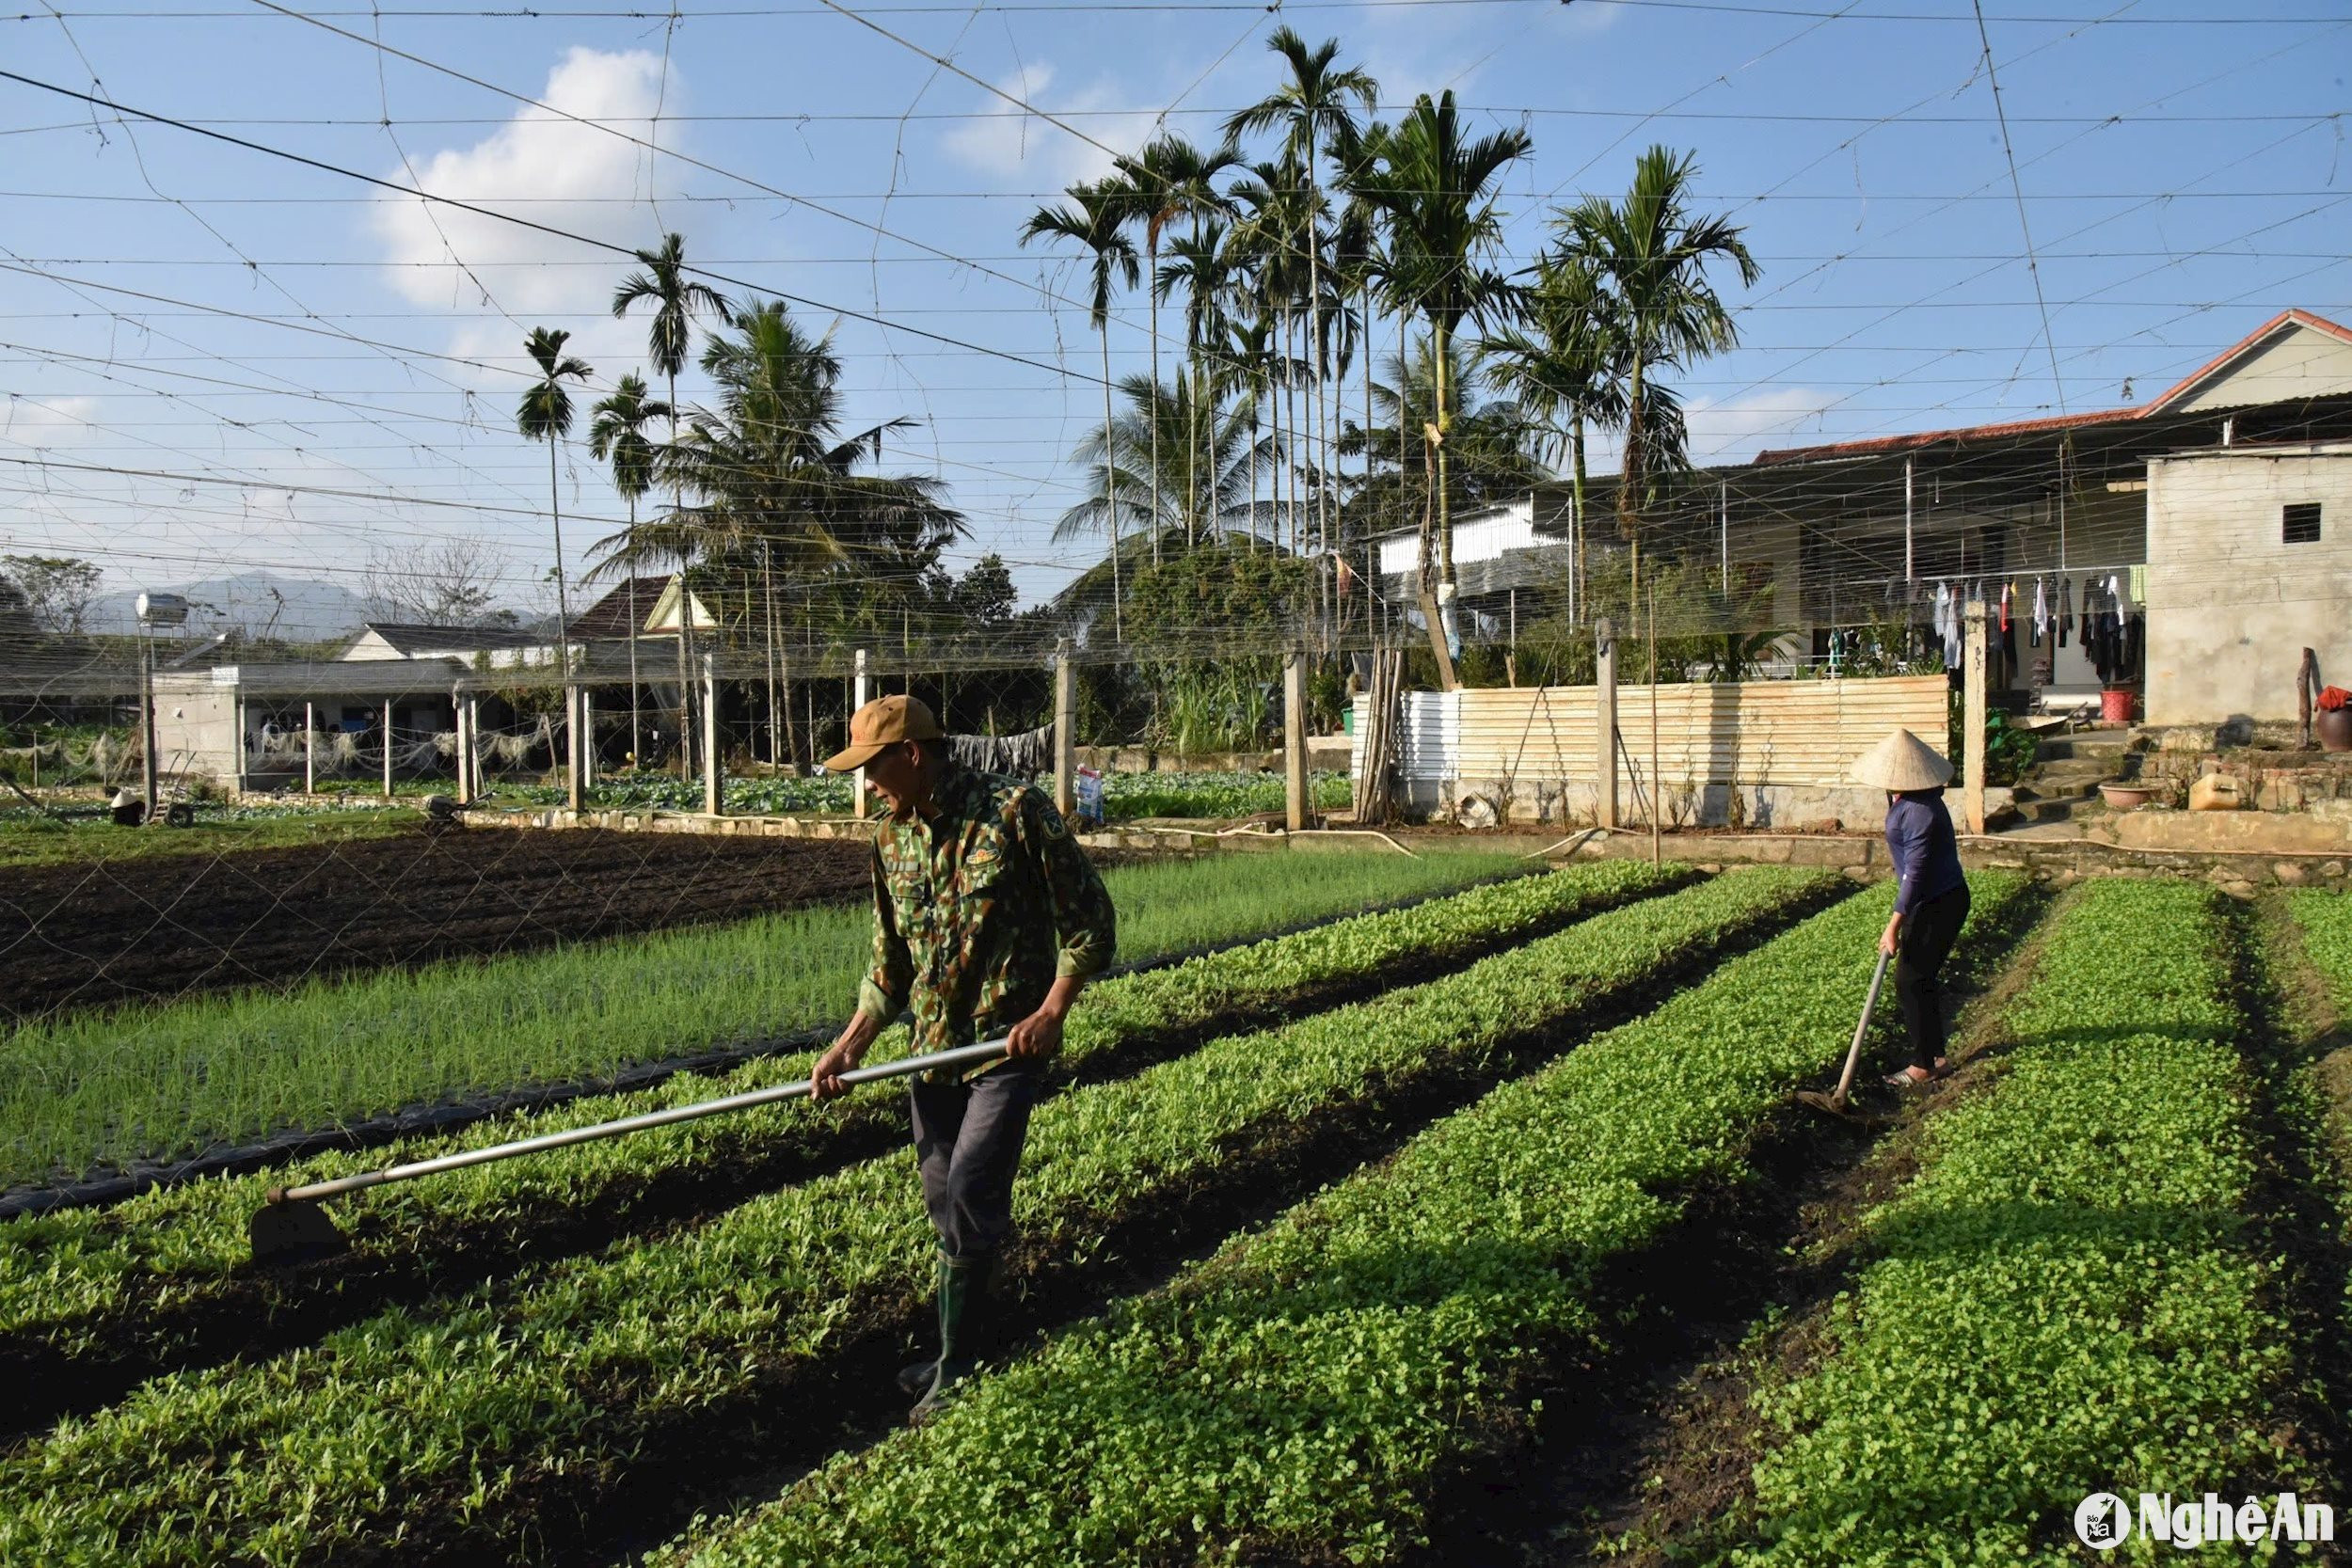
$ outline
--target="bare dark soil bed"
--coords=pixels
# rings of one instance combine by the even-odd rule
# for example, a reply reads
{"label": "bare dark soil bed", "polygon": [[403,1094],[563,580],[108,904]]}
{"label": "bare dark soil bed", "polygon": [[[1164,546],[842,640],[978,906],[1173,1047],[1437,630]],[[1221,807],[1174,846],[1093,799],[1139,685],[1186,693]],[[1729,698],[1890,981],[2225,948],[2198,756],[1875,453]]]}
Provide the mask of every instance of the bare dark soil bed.
{"label": "bare dark soil bed", "polygon": [[0,1018],[26,1018],[67,1007],[168,998],[198,990],[263,985],[280,988],[317,975],[522,951],[565,942],[727,921],[810,903],[855,897],[865,892],[868,849],[864,843],[572,830],[537,832],[472,829],[430,835],[421,828],[406,836],[224,855],[210,859],[153,858],[0,870]]}

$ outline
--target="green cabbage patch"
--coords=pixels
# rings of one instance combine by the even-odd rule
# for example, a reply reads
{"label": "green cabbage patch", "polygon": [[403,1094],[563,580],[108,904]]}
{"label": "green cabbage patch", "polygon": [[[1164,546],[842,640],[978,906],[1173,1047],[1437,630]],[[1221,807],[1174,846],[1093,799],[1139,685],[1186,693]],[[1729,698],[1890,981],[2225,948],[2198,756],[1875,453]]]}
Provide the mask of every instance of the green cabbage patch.
{"label": "green cabbage patch", "polygon": [[[295,1561],[458,1535],[485,1553],[502,1531],[532,1531],[532,1487],[554,1474],[596,1476],[628,1465],[649,1440],[837,1346],[850,1324],[908,1319],[928,1295],[931,1240],[909,1157],[901,1154],[764,1196],[699,1228],[562,1263],[421,1311],[389,1311],[267,1363],[154,1379],[120,1404],[0,1458],[0,1560],[124,1564]],[[1703,954],[1836,880],[1817,874],[1757,869],[1600,915],[1444,979],[1259,1035],[1230,1037],[1142,1074],[1050,1100],[1036,1111],[1015,1207],[1025,1234],[1065,1256],[1080,1256],[1138,1201],[1211,1183],[1234,1148],[1359,1105],[1386,1105],[1437,1073],[1501,1067],[1503,1043],[1639,985],[1653,969]]]}
{"label": "green cabbage patch", "polygon": [[[1829,1316],[1830,1353],[1815,1371],[1760,1402],[1779,1443],[1755,1471],[1763,1539],[1732,1558],[1754,1567],[2075,1560],[2074,1511],[2089,1493],[2172,1493],[2192,1501],[2217,1491],[2232,1503],[2295,1485],[2296,1464],[2271,1435],[2273,1402],[2290,1372],[2291,1341],[2270,1300],[2277,1263],[2256,1251],[2245,1214],[2256,1167],[2230,965],[2233,939],[2208,890],[2191,883],[2118,879],[2093,883],[2059,912],[2032,983],[2007,1018],[2015,1044],[1992,1089],[1926,1122],[1917,1177],[1866,1220],[1871,1260]],[[2127,1560],[2170,1560],[2175,1548],[2135,1536],[2118,1555]]]}
{"label": "green cabbage patch", "polygon": [[[866,1564],[878,1568],[1268,1560],[1386,1561],[1422,1539],[1434,1483],[1525,1415],[1528,1376],[1564,1346],[1604,1351],[1617,1309],[1599,1306],[1598,1276],[1667,1238],[1698,1193],[1749,1181],[1750,1141],[1788,1093],[1841,1057],[1892,897],[1884,887],[1817,916],[1662,1006],[1422,1132],[1393,1160],[1336,1186],[1149,1296],[1136,1298],[978,1385],[934,1423],[832,1464],[770,1507],[692,1534],[663,1556],[673,1566]],[[2017,877],[1976,876],[1977,922],[1994,916],[2023,887]]]}

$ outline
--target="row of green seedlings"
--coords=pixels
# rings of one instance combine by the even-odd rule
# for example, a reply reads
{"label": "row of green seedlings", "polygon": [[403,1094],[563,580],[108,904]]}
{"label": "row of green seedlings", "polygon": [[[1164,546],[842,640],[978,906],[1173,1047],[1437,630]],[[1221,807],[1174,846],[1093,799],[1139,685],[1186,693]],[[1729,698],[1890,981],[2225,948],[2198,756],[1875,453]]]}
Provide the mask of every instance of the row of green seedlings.
{"label": "row of green seedlings", "polygon": [[[758,1047],[838,1018],[870,957],[872,916],[863,903],[787,911],[739,924],[308,982],[286,993],[265,989],[104,1012],[80,1012],[21,1026],[0,1039],[0,1185],[71,1180],[109,1162],[182,1158],[283,1130],[330,1128],[439,1100],[592,1078],[694,1053]],[[1104,875],[1120,913],[1120,950],[1128,963],[1465,884],[1524,865],[1506,854],[1341,855],[1285,858],[1278,876],[1256,855],[1110,867]]]}
{"label": "row of green seedlings", "polygon": [[[353,1249],[352,1266],[279,1285],[246,1268],[246,1222],[272,1186],[307,1182],[792,1082],[807,1075],[810,1053],[751,1062],[724,1075],[681,1074],[648,1091],[584,1099],[549,1111],[370,1151],[317,1157],[288,1167],[155,1191],[111,1209],[52,1212],[0,1227],[0,1346],[67,1375],[94,1358],[149,1365],[188,1353],[199,1325],[230,1315],[217,1331],[231,1338],[254,1328],[240,1307],[282,1305],[306,1283],[331,1293],[349,1272],[371,1270],[380,1291],[386,1270],[414,1259],[418,1274],[467,1248],[504,1261],[578,1237],[604,1243],[652,1217],[675,1218],[682,1181],[712,1182],[712,1202],[887,1148],[903,1138],[904,1112],[896,1097],[872,1090],[819,1114],[796,1105],[734,1113],[370,1191],[334,1205]],[[1148,1062],[1172,1045],[1297,1015],[1333,998],[1435,974],[1629,899],[1653,895],[1689,876],[1631,862],[1604,862],[1497,882],[1408,907],[1359,916],[1098,983],[1073,1015],[1055,1078],[1103,1078]],[[878,1044],[877,1062],[904,1052],[902,1028]]]}
{"label": "row of green seedlings", "polygon": [[2319,1025],[2307,1038],[2318,1050],[2317,1059],[2297,1065],[2284,1097],[2299,1117],[2314,1188],[2328,1207],[2332,1224],[2335,1275],[2328,1284],[2337,1330],[2333,1342],[2321,1349],[2323,1387],[2334,1395],[2333,1448],[2345,1452],[2344,1426],[2352,1420],[2352,1403],[2336,1392],[2352,1382],[2352,1267],[2344,1266],[2352,1256],[2352,1045],[2345,1045],[2345,1022],[2352,1018],[2352,895],[2306,890],[2290,894],[2285,906],[2306,961],[2315,970],[2322,994],[2308,999],[2307,1020]]}
{"label": "row of green seedlings", "polygon": [[[274,1361],[156,1379],[96,1418],[68,1422],[0,1462],[0,1560],[291,1563],[397,1545],[406,1561],[478,1558],[638,1513],[604,1491],[646,1464],[726,1463],[776,1410],[828,1410],[848,1392],[830,1383],[862,1341],[896,1354],[929,1299],[931,1239],[909,1156],[900,1153],[754,1199],[704,1227],[528,1273],[512,1286],[370,1319]],[[1014,1260],[1013,1286],[1039,1289],[1046,1258],[1066,1280],[1117,1265],[1122,1245],[1153,1255],[1317,1172],[1296,1155],[1321,1137],[1342,1170],[1360,1159],[1368,1130],[1404,1117],[1448,1079],[1465,1095],[1527,1058],[1510,1049],[1644,995],[1662,971],[1685,971],[1846,886],[1840,879],[1783,869],[1740,871],[1606,913],[1442,979],[1262,1034],[1229,1037],[1144,1073],[1045,1101],[1033,1116],[1015,1212],[1028,1248]]]}
{"label": "row of green seedlings", "polygon": [[1757,1399],[1771,1448],[1756,1468],[1754,1533],[1723,1556],[1754,1568],[2074,1560],[2078,1511],[2097,1493],[2123,1498],[2127,1518],[2094,1504],[2080,1539],[2131,1561],[2167,1560],[2217,1528],[2235,1536],[2246,1501],[2257,1500],[2265,1549],[2299,1539],[2311,1523],[2302,1506],[2280,1501],[2312,1479],[2277,1417],[2295,1372],[2293,1338],[2278,1308],[2279,1259],[2264,1248],[2249,1203],[2258,1176],[2258,1145],[2232,960],[2233,935],[2210,889],[2179,881],[2109,880],[2091,885],[2059,912],[2028,988],[2010,1010],[1990,1085],[1923,1123],[1915,1176],[1861,1223],[1864,1267],[1828,1310],[1817,1364]]}
{"label": "row of green seedlings", "polygon": [[[1162,1291],[1131,1299],[977,1385],[933,1423],[834,1460],[762,1509],[694,1528],[660,1556],[668,1565],[950,1565],[1290,1560],[1380,1562],[1430,1544],[1433,1507],[1446,1481],[1531,1433],[1547,1368],[1594,1357],[1647,1309],[1614,1285],[1674,1248],[1701,1195],[1724,1195],[1757,1180],[1748,1155],[1790,1092],[1838,1059],[1892,896],[1883,889],[1835,908],[1723,968],[1708,981],[1424,1132],[1388,1164],[1363,1170],[1181,1275]],[[2021,894],[2020,878],[1978,873],[1972,942]]]}

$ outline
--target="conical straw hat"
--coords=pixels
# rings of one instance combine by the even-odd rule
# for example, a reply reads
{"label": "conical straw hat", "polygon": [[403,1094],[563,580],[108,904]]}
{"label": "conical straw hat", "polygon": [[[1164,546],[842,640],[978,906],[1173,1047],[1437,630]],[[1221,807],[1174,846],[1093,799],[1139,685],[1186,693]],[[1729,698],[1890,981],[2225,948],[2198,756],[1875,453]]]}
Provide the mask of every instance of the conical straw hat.
{"label": "conical straw hat", "polygon": [[1851,775],[1859,783],[1895,791],[1906,791],[1942,787],[1951,779],[1954,770],[1949,763],[1905,728],[1898,727],[1856,761]]}

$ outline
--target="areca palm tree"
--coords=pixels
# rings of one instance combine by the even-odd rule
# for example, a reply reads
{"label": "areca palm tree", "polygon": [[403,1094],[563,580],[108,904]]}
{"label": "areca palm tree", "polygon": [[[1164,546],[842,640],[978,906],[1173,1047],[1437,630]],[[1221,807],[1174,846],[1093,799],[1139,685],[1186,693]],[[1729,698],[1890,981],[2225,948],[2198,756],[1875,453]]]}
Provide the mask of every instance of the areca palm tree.
{"label": "areca palm tree", "polygon": [[[1429,326],[1439,381],[1436,388],[1437,481],[1434,530],[1439,604],[1451,599],[1454,578],[1445,439],[1449,430],[1454,389],[1444,377],[1453,358],[1448,348],[1464,320],[1483,317],[1513,297],[1509,282],[1480,263],[1501,242],[1502,227],[1491,194],[1506,167],[1532,150],[1533,140],[1524,130],[1505,130],[1467,140],[1451,90],[1435,101],[1423,94],[1401,121],[1379,136],[1356,184],[1358,195],[1380,215],[1389,239],[1389,284],[1394,307],[1420,312]],[[1443,684],[1452,688],[1452,659],[1438,613],[1425,616]],[[1423,578],[1427,576],[1431,541],[1423,541]]]}
{"label": "areca palm tree", "polygon": [[1622,202],[1596,196],[1558,214],[1553,224],[1567,254],[1588,267],[1609,301],[1607,318],[1623,383],[1624,449],[1616,501],[1619,533],[1631,546],[1638,583],[1641,507],[1654,474],[1688,463],[1682,441],[1659,446],[1660,422],[1649,408],[1661,395],[1646,379],[1659,367],[1679,368],[1737,344],[1737,327],[1706,274],[1710,261],[1733,261],[1744,285],[1753,285],[1761,273],[1736,227],[1722,215],[1697,217],[1688,206],[1696,156],[1655,145],[1638,159],[1632,184]]}
{"label": "areca palm tree", "polygon": [[[1268,47],[1289,66],[1290,77],[1274,93],[1231,117],[1225,128],[1229,138],[1271,130],[1280,131],[1285,154],[1307,177],[1303,235],[1307,272],[1308,327],[1313,359],[1314,404],[1327,448],[1331,422],[1322,401],[1327,375],[1322,225],[1321,157],[1327,149],[1340,149],[1343,156],[1360,138],[1360,128],[1349,106],[1351,101],[1369,115],[1377,103],[1378,83],[1362,68],[1335,66],[1340,45],[1334,38],[1311,50],[1298,34],[1285,24],[1268,38]],[[1325,546],[1329,544],[1327,484],[1318,483],[1316,500]]]}
{"label": "areca palm tree", "polygon": [[[1070,187],[1068,204],[1041,208],[1029,218],[1019,235],[1023,246],[1041,239],[1067,240],[1079,245],[1091,255],[1089,320],[1101,335],[1105,450],[1113,448],[1113,388],[1107,345],[1107,324],[1113,285],[1121,280],[1132,288],[1141,276],[1136,248],[1123,232],[1127,214],[1119,187],[1112,182],[1081,183]],[[1120,604],[1119,513],[1115,467],[1109,475],[1112,490],[1103,521],[1111,531],[1109,559],[1112,570],[1114,638],[1124,636]]]}
{"label": "areca palm tree", "polygon": [[1573,501],[1572,570],[1581,570],[1587,490],[1586,437],[1589,427],[1621,425],[1626,406],[1614,356],[1621,337],[1608,316],[1611,304],[1587,260],[1573,253],[1552,253],[1538,259],[1536,284],[1523,299],[1524,326],[1506,326],[1489,335],[1483,345],[1489,383],[1507,394],[1533,418],[1551,421],[1559,438],[1549,460],[1570,469]]}
{"label": "areca palm tree", "polygon": [[555,553],[555,575],[559,602],[558,640],[563,670],[567,679],[571,670],[568,601],[560,516],[560,494],[557,476],[557,446],[569,434],[574,410],[567,382],[584,382],[594,373],[587,362],[563,353],[569,335],[565,330],[535,327],[526,337],[525,349],[538,368],[539,379],[521,395],[516,411],[517,429],[528,439],[548,442],[549,455],[550,510]]}
{"label": "areca palm tree", "polygon": [[[621,538],[626,553],[635,553],[639,501],[650,489],[654,479],[657,450],[644,433],[647,423],[670,416],[670,404],[650,398],[644,379],[632,372],[621,378],[612,393],[594,405],[589,435],[592,456],[610,465],[615,489],[628,504],[628,525]],[[636,599],[636,573],[632,567],[628,576],[631,758],[641,765],[644,754],[640,727],[638,644],[641,619]],[[592,554],[606,548],[609,539],[591,546]]]}
{"label": "areca palm tree", "polygon": [[[657,247],[634,252],[641,270],[628,275],[616,289],[610,308],[617,320],[641,303],[654,306],[648,325],[648,359],[665,380],[672,446],[678,438],[677,378],[691,352],[693,321],[701,315],[726,319],[729,306],[717,291],[689,277],[681,235],[671,231]],[[688,579],[691,554],[676,557],[680,628],[679,641],[681,736],[686,777],[693,777],[691,667],[694,597]],[[691,534],[674,533],[672,543],[687,544]],[[683,499],[673,492],[674,511]]]}
{"label": "areca palm tree", "polygon": [[[1121,160],[1112,183],[1126,210],[1127,222],[1141,227],[1145,237],[1145,267],[1150,285],[1151,384],[1160,382],[1158,306],[1163,294],[1158,260],[1163,234],[1169,224],[1187,215],[1194,219],[1196,235],[1202,216],[1232,213],[1232,203],[1215,185],[1216,176],[1239,162],[1239,153],[1230,141],[1208,153],[1179,135],[1162,135],[1147,144],[1136,157]],[[1150,469],[1156,484],[1162,467],[1155,456]],[[1158,561],[1158,535],[1152,535],[1153,561]]]}

